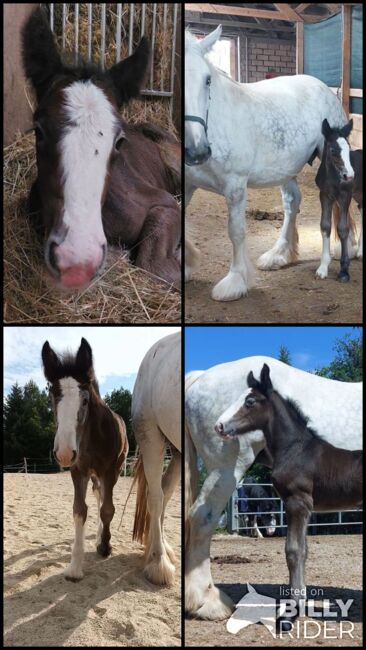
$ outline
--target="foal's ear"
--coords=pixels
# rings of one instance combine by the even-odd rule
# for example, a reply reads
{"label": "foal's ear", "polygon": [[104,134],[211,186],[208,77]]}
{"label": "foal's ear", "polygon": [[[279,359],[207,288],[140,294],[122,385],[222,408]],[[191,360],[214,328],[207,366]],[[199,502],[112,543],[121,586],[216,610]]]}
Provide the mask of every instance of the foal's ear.
{"label": "foal's ear", "polygon": [[261,371],[260,378],[260,382],[262,386],[265,390],[267,392],[273,389],[273,386],[270,377],[270,370],[269,366],[265,363],[264,364]]}
{"label": "foal's ear", "polygon": [[78,370],[81,374],[88,374],[93,366],[93,362],[92,351],[91,347],[84,337],[83,339],[82,337],[81,342],[79,349],[77,353],[75,362]]}
{"label": "foal's ear", "polygon": [[106,72],[106,76],[112,83],[116,99],[119,107],[124,103],[128,102],[132,98],[137,96],[144,84],[145,79],[150,56],[150,46],[146,37],[142,37],[141,41],[133,54],[119,63],[115,65]]}
{"label": "foal's ear", "polygon": [[45,13],[42,9],[37,8],[30,16],[23,27],[22,32],[22,53],[23,65],[26,77],[31,80],[36,92],[38,103],[47,90],[55,76],[63,71],[63,67],[60,56],[55,44],[53,35],[48,23]]}
{"label": "foal's ear", "polygon": [[350,134],[352,130],[353,126],[353,119],[349,119],[351,120],[345,126],[344,125],[340,131],[341,136],[345,138],[347,138]]}
{"label": "foal's ear", "polygon": [[247,383],[249,388],[258,388],[259,384],[259,382],[255,379],[252,371],[250,371],[247,377]]}
{"label": "foal's ear", "polygon": [[325,118],[322,123],[322,133],[326,139],[329,138],[332,132],[332,130],[326,118]]}
{"label": "foal's ear", "polygon": [[43,346],[42,351],[42,360],[44,368],[44,373],[47,380],[52,382],[55,377],[57,370],[60,365],[60,361],[58,357],[51,347],[48,341],[46,341]]}

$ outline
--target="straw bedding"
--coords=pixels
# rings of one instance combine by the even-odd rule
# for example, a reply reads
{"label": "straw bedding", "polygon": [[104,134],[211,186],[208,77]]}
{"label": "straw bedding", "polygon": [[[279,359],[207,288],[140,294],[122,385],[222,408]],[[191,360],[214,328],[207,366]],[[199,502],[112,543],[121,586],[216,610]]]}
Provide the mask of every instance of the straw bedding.
{"label": "straw bedding", "polygon": [[[20,135],[4,151],[4,320],[8,323],[147,323],[179,323],[181,318],[181,295],[168,285],[129,263],[127,252],[117,248],[109,249],[106,266],[102,274],[86,289],[77,293],[60,293],[47,280],[44,266],[42,245],[33,228],[26,207],[26,202],[31,185],[36,176],[35,139],[33,134]],[[123,112],[124,119],[133,123],[149,121],[176,133],[171,119],[168,101],[160,98],[142,98],[131,102]],[[169,78],[169,64],[167,53],[166,40],[171,38],[171,12],[167,16],[165,32],[158,27],[163,19],[162,6],[158,11],[155,41],[154,84],[156,88],[156,75],[161,73],[163,67]],[[115,62],[115,12],[107,5],[107,30],[106,41],[108,48],[106,59],[106,67]],[[80,5],[79,30],[80,51],[84,56],[87,48],[86,5]],[[67,17],[66,44],[72,50],[73,24],[71,11]],[[134,47],[139,39],[139,14],[142,5],[135,5]],[[147,4],[145,22],[145,33],[150,37],[152,14]],[[127,55],[128,39],[122,36],[122,58]],[[129,5],[124,5],[123,22],[127,25]],[[100,44],[100,35],[94,28],[93,41]],[[100,8],[93,6],[93,21]],[[31,91],[26,87],[26,95],[31,98]],[[55,16],[56,34],[59,17]],[[98,61],[98,51],[93,58]],[[33,100],[29,99],[30,104],[34,107]]]}

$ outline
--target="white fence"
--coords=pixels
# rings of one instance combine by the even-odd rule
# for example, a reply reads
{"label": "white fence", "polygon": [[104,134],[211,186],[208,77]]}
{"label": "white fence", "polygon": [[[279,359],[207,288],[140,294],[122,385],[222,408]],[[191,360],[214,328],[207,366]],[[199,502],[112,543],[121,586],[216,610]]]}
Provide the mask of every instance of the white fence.
{"label": "white fence", "polygon": [[[140,38],[145,34],[149,39],[151,47],[151,60],[147,86],[142,92],[143,95],[168,98],[172,113],[175,79],[178,14],[179,3],[118,3],[114,4],[98,3],[77,4],[49,3],[50,27],[59,39],[63,50],[67,50],[69,46],[66,41],[67,26],[72,22],[72,46],[76,63],[83,45],[87,49],[83,55],[91,62],[97,50],[100,64],[104,70],[108,51],[115,51],[114,62],[120,62],[122,50],[127,56],[133,52],[133,36],[137,31]],[[163,56],[167,63],[163,66],[161,60],[161,52],[157,58],[155,55],[158,39],[164,39]],[[113,29],[108,28],[108,17],[110,24],[113,19]]]}
{"label": "white fence", "polygon": [[[237,533],[241,530],[252,530],[256,526],[251,526],[241,525],[240,518],[246,514],[239,512],[238,506],[240,501],[272,501],[278,504],[278,510],[271,511],[280,522],[275,526],[282,535],[287,527],[285,520],[286,515],[283,502],[281,498],[277,496],[271,496],[258,498],[238,497],[238,489],[243,484],[239,484],[228,502],[227,515],[227,529],[229,533]],[[337,526],[350,526],[363,525],[363,520],[351,521],[344,521],[343,515],[354,512],[363,513],[363,509],[349,509],[351,510],[333,511],[324,511],[312,513],[308,527]],[[337,516],[337,521],[333,522],[326,522],[322,523],[314,520],[318,515],[330,513]],[[256,485],[264,487],[270,487],[273,494],[273,485],[270,483],[257,483]],[[268,511],[251,513],[259,516],[263,514],[268,515]],[[265,527],[258,525],[259,530]]]}
{"label": "white fence", "polygon": [[[51,455],[47,458],[24,458],[21,462],[3,466],[3,473],[51,473],[65,471],[53,459]],[[135,453],[130,453],[127,457],[121,471],[121,475],[126,476],[132,474],[133,466],[136,460],[136,456]],[[170,452],[165,455],[164,462],[164,466],[167,465],[171,458]]]}

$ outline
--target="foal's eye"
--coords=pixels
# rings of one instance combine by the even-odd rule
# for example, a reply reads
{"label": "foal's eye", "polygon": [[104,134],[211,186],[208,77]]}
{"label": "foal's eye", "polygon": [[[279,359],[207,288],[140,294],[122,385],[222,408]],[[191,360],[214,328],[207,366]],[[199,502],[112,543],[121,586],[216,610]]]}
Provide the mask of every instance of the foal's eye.
{"label": "foal's eye", "polygon": [[206,85],[209,86],[211,85],[211,76],[208,76],[206,79]]}
{"label": "foal's eye", "polygon": [[115,150],[118,151],[119,151],[122,144],[125,139],[125,137],[123,134],[119,134],[115,141],[114,146]]}
{"label": "foal's eye", "polygon": [[87,406],[88,402],[88,400],[89,399],[85,398],[83,400],[83,405],[84,407]]}
{"label": "foal's eye", "polygon": [[245,401],[245,406],[250,407],[248,408],[253,407],[256,402],[256,399],[253,397],[247,397]]}

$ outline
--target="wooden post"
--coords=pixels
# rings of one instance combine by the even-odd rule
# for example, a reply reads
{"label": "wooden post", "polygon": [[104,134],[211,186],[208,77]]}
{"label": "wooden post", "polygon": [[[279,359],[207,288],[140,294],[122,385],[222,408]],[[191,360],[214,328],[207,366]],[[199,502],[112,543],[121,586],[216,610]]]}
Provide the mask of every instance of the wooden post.
{"label": "wooden post", "polygon": [[343,33],[342,38],[342,81],[341,85],[342,101],[343,108],[348,118],[350,107],[350,67],[351,45],[351,18],[352,6],[348,5],[342,4],[342,29]]}
{"label": "wooden post", "polygon": [[297,22],[296,25],[296,74],[303,74],[304,70],[304,22]]}

